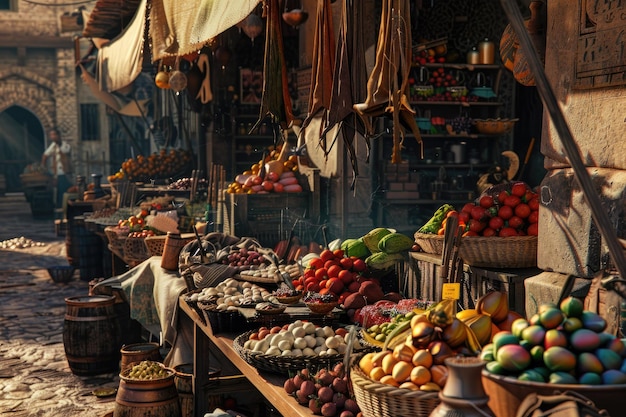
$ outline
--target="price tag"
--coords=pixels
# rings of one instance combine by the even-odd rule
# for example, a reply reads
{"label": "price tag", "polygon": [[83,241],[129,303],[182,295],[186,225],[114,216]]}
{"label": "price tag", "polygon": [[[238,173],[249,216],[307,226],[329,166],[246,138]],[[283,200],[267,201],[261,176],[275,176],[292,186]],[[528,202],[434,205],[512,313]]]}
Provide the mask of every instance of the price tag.
{"label": "price tag", "polygon": [[442,299],[450,299],[459,300],[460,298],[460,283],[445,283],[443,284],[442,293]]}

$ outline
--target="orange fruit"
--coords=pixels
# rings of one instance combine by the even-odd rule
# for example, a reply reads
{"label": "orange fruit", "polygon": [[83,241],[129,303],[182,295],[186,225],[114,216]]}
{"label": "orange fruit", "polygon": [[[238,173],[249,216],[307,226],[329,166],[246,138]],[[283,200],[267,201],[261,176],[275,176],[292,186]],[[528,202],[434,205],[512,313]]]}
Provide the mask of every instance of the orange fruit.
{"label": "orange fruit", "polygon": [[399,387],[400,384],[390,375],[384,375],[380,380],[381,383],[389,385],[396,387]]}
{"label": "orange fruit", "polygon": [[426,349],[420,349],[414,354],[412,358],[412,362],[414,366],[423,366],[427,368],[431,367],[433,363],[433,358],[431,352]]}
{"label": "orange fruit", "polygon": [[359,365],[362,371],[367,375],[369,375],[374,367],[372,361],[373,356],[374,358],[375,352],[369,352],[362,357],[359,362]]}
{"label": "orange fruit", "polygon": [[386,374],[390,375],[391,374],[394,367],[399,361],[392,355],[394,354],[389,354],[383,358],[382,363],[382,367]]}
{"label": "orange fruit", "polygon": [[399,382],[403,382],[407,380],[411,377],[412,373],[413,367],[412,365],[406,362],[402,361],[398,361],[394,366],[392,370],[391,374],[395,380]]}
{"label": "orange fruit", "polygon": [[387,375],[386,374],[382,367],[374,367],[369,374],[369,376],[372,380],[376,381],[380,381],[380,379]]}
{"label": "orange fruit", "polygon": [[415,391],[417,391],[420,389],[417,385],[410,381],[406,381],[401,384],[400,384],[399,388],[407,389]]}
{"label": "orange fruit", "polygon": [[413,368],[410,373],[410,380],[414,383],[419,386],[431,381],[431,374],[429,369],[425,367],[420,365]]}
{"label": "orange fruit", "polygon": [[382,366],[382,362],[383,360],[386,356],[391,354],[391,351],[387,350],[384,350],[380,352],[376,352],[372,358],[372,361],[373,367],[378,367]]}

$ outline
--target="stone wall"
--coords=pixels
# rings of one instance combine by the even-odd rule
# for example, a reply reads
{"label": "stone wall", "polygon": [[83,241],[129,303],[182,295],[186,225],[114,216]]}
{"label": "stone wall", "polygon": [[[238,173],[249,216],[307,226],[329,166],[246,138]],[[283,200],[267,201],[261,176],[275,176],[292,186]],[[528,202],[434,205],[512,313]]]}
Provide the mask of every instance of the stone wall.
{"label": "stone wall", "polygon": [[[573,2],[566,0],[555,0],[547,2],[548,14],[546,57],[545,70],[590,176],[619,237],[624,237],[624,192],[626,188],[626,138],[624,124],[624,110],[626,106],[626,86],[619,83],[619,78],[625,74],[611,74],[607,60],[605,73],[592,78],[597,87],[580,89],[576,71],[581,65],[581,39],[598,28],[589,28],[589,16],[582,12],[593,8],[591,1]],[[544,270],[577,277],[590,278],[602,273],[607,264],[608,250],[592,220],[591,212],[576,181],[559,136],[545,111],[541,148],[548,173],[541,185],[540,229],[538,255],[538,267]],[[547,287],[552,285],[539,277],[526,281],[528,296],[546,301]],[[620,31],[626,28],[626,21],[621,21],[613,30]],[[602,51],[596,51],[595,60],[603,60]],[[597,41],[601,42],[602,36],[597,35]],[[612,83],[610,87],[598,85]],[[597,66],[605,66],[600,61]],[[622,55],[622,67],[625,62]]]}
{"label": "stone wall", "polygon": [[[47,6],[18,1],[18,10],[14,12],[0,11],[0,36],[5,46],[0,48],[0,112],[12,106],[19,106],[33,113],[40,121],[44,132],[57,125],[64,139],[74,147],[79,146],[79,116],[77,94],[77,79],[74,66],[75,60],[72,38],[76,33],[61,33],[61,15],[72,12],[75,8],[70,6],[57,7],[53,4]],[[47,42],[40,46],[36,45],[38,37],[51,42],[51,47]],[[11,38],[15,41],[15,45],[8,45]],[[28,43],[24,45],[24,39],[31,39]]]}

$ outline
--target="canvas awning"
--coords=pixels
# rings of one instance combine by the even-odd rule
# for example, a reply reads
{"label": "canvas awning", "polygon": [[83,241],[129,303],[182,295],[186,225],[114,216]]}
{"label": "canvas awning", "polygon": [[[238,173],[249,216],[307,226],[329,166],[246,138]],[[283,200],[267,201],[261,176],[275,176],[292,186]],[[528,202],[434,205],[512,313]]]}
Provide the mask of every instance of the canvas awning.
{"label": "canvas awning", "polygon": [[99,0],[89,16],[83,32],[84,37],[112,39],[109,43],[99,42],[95,44],[100,48],[98,55],[98,83],[103,91],[112,92],[128,86],[141,72],[144,50],[144,37],[146,20],[149,22],[149,32],[151,47],[151,61],[155,62],[166,57],[183,56],[199,50],[212,38],[240,22],[256,8],[261,0],[187,0],[183,2],[175,0],[152,0],[148,20],[146,16],[146,0],[137,1],[130,23],[115,36],[115,26],[125,19],[133,8],[132,2],[126,2],[126,8],[120,9],[119,1]]}

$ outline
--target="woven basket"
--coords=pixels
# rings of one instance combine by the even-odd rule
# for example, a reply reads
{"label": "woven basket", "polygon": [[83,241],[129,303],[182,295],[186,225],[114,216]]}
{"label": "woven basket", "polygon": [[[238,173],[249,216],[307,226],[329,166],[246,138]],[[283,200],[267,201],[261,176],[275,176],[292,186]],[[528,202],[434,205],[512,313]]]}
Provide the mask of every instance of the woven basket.
{"label": "woven basket", "polygon": [[[149,252],[150,256],[162,256],[165,245],[166,235],[157,235],[155,236],[149,236],[145,238],[145,244]],[[195,239],[195,236],[192,234],[182,234],[180,238],[182,240],[181,244],[184,245]]]}
{"label": "woven basket", "polygon": [[[466,264],[480,267],[503,268],[520,268],[535,267],[537,263],[537,236],[495,237],[470,236],[461,238],[461,244],[459,248],[459,256]],[[415,232],[415,241],[425,253],[438,254],[443,253],[444,237],[439,235],[419,233]]]}
{"label": "woven basket", "polygon": [[[343,354],[315,356],[281,356],[269,355],[244,348],[244,344],[255,330],[251,330],[236,337],[233,342],[233,347],[242,359],[259,370],[267,371],[273,373],[291,376],[305,368],[315,370],[323,368],[330,369],[335,365],[343,362],[344,358]],[[369,346],[359,350],[358,353],[373,351],[374,349]]]}
{"label": "woven basket", "polygon": [[312,313],[317,314],[326,314],[330,313],[333,309],[339,305],[337,302],[333,302],[329,303],[305,303],[306,305]]}
{"label": "woven basket", "polygon": [[417,391],[398,388],[372,380],[365,375],[358,365],[351,366],[350,378],[357,403],[359,405],[364,417],[395,417],[400,416],[423,417],[428,417],[431,413],[440,403],[438,392]]}
{"label": "woven basket", "polygon": [[485,391],[490,399],[488,404],[497,417],[503,417],[514,416],[520,404],[529,394],[534,393],[541,395],[554,395],[568,391],[573,391],[586,397],[595,404],[597,408],[607,410],[610,416],[621,416],[624,411],[622,400],[626,394],[626,384],[618,384],[614,385],[608,384],[595,386],[591,385],[563,384],[557,384],[522,381],[509,377],[493,374],[483,369],[482,374],[482,380]]}
{"label": "woven basket", "polygon": [[142,262],[149,258],[150,254],[145,244],[145,237],[129,237],[125,239],[123,252],[125,261],[130,264],[137,264]]}
{"label": "woven basket", "polygon": [[116,231],[117,228],[113,226],[107,226],[104,230],[108,240],[109,244],[109,248],[114,252],[121,254],[123,254],[124,246],[127,236],[119,234]]}
{"label": "woven basket", "polygon": [[299,302],[303,295],[301,294],[296,294],[298,295],[288,296],[275,296],[277,300],[278,301],[282,304],[291,305],[295,304]]}

